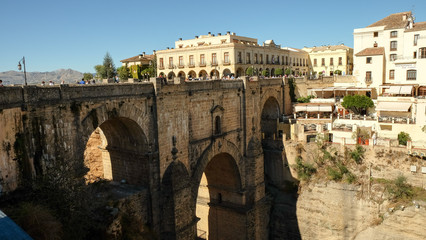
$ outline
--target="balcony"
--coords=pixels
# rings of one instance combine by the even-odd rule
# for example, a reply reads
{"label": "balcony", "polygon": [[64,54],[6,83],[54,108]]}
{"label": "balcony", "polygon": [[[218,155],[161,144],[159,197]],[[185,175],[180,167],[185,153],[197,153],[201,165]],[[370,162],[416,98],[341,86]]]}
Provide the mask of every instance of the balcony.
{"label": "balcony", "polygon": [[190,63],[189,65],[188,63],[188,68],[194,68],[195,66],[195,64],[194,63]]}
{"label": "balcony", "polygon": [[204,62],[202,63],[200,63],[199,66],[202,67],[206,67],[206,63]]}
{"label": "balcony", "polygon": [[180,64],[179,63],[178,68],[184,68],[185,67],[183,63],[182,65]]}
{"label": "balcony", "polygon": [[212,62],[211,65],[212,67],[217,66],[218,66],[218,63],[216,62]]}
{"label": "balcony", "polygon": [[232,63],[229,61],[223,61],[223,65],[226,66],[230,65]]}
{"label": "balcony", "polygon": [[159,66],[160,71],[161,70],[164,70],[166,68],[163,66]]}
{"label": "balcony", "polygon": [[174,67],[174,65],[168,65],[168,69],[173,69]]}
{"label": "balcony", "polygon": [[365,78],[365,83],[367,84],[371,84],[372,82],[372,78],[371,77],[369,78]]}

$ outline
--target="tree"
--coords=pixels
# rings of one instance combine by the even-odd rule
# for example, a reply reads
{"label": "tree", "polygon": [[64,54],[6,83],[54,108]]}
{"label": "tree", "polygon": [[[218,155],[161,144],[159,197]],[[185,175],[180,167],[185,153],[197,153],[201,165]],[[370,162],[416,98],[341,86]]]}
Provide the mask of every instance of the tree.
{"label": "tree", "polygon": [[101,77],[104,78],[110,78],[114,77],[114,76],[116,72],[115,66],[113,62],[112,58],[108,52],[107,52],[104,58],[103,65],[105,70],[104,74],[106,74]]}
{"label": "tree", "polygon": [[342,106],[344,107],[344,108],[352,110],[354,113],[361,114],[367,110],[367,109],[372,107],[375,105],[374,104],[370,97],[369,97],[365,95],[348,95],[343,98]]}
{"label": "tree", "polygon": [[282,76],[284,72],[283,69],[278,68],[274,70],[275,76]]}
{"label": "tree", "polygon": [[266,70],[262,70],[262,76],[267,77],[269,76],[269,72]]}
{"label": "tree", "polygon": [[83,79],[86,81],[93,79],[93,74],[89,73],[84,73],[83,75]]}
{"label": "tree", "polygon": [[409,134],[405,132],[400,132],[398,135],[398,140],[400,145],[407,145],[407,141],[411,141],[411,138]]}
{"label": "tree", "polygon": [[103,77],[106,76],[105,71],[105,69],[103,65],[98,65],[94,66],[94,68],[96,72],[96,77],[101,79],[105,78]]}
{"label": "tree", "polygon": [[292,69],[288,68],[286,69],[285,70],[285,75],[290,76],[292,71],[290,70]]}
{"label": "tree", "polygon": [[249,76],[253,76],[254,71],[253,67],[248,67],[246,70],[246,75]]}
{"label": "tree", "polygon": [[130,74],[130,73],[129,69],[125,66],[124,66],[117,68],[117,73],[120,79],[125,80],[127,80]]}

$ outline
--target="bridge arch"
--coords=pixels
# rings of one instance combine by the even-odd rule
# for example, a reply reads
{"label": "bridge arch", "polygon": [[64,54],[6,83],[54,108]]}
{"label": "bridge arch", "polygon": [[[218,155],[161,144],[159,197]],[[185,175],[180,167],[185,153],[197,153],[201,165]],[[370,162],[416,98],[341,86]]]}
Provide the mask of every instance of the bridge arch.
{"label": "bridge arch", "polygon": [[242,157],[235,145],[223,139],[220,139],[211,144],[203,153],[199,159],[191,181],[193,185],[192,191],[194,200],[193,205],[196,210],[196,217],[200,219],[197,225],[198,232],[198,236],[204,233],[209,239],[246,239],[240,234],[245,232],[245,215],[237,211],[245,205],[245,199],[241,193],[244,188],[244,178],[242,174]]}

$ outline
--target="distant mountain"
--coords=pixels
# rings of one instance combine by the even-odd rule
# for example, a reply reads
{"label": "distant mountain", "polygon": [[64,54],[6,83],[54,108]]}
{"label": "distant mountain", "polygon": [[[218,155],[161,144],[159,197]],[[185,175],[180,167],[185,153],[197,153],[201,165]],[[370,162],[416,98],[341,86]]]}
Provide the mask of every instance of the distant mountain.
{"label": "distant mountain", "polygon": [[[63,79],[67,83],[74,83],[79,80],[83,79],[83,73],[70,69],[60,69],[50,72],[27,72],[27,84],[41,84],[42,81],[45,81],[47,83],[52,80],[55,84],[60,84]],[[0,72],[0,79],[2,79],[4,85],[20,85],[24,84],[24,73],[15,71],[8,71],[6,72]]]}

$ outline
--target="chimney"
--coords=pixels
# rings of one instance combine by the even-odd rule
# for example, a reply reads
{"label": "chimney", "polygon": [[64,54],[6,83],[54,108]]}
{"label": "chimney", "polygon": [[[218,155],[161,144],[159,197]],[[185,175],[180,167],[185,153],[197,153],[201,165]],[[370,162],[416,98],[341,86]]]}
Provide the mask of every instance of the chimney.
{"label": "chimney", "polygon": [[142,56],[145,56],[145,52],[144,53],[143,51]]}
{"label": "chimney", "polygon": [[198,39],[198,36],[195,36],[196,39]]}
{"label": "chimney", "polygon": [[182,38],[179,38],[179,41],[182,41]]}
{"label": "chimney", "polygon": [[407,15],[405,13],[402,17],[403,21],[407,20]]}
{"label": "chimney", "polygon": [[230,35],[230,31],[227,31],[227,35]]}
{"label": "chimney", "polygon": [[219,36],[221,36],[221,33],[216,34]]}
{"label": "chimney", "polygon": [[156,53],[156,50],[153,50],[153,55],[157,54]]}
{"label": "chimney", "polygon": [[168,46],[167,49],[170,49]]}
{"label": "chimney", "polygon": [[211,36],[211,32],[208,32],[208,36]]}

